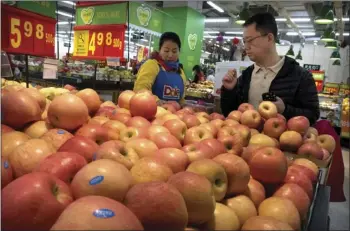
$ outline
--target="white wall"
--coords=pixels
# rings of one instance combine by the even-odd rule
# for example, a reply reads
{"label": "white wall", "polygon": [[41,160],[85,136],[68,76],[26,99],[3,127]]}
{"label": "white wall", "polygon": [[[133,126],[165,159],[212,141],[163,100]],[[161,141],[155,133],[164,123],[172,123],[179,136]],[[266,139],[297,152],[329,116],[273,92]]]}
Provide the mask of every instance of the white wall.
{"label": "white wall", "polygon": [[[302,51],[302,56],[303,60],[297,60],[302,67],[304,63],[305,64],[314,64],[321,65],[321,70],[324,70],[326,74],[326,82],[333,82],[338,83],[342,82],[346,83],[348,77],[350,77],[349,70],[350,69],[349,62],[350,64],[349,55],[349,46],[343,49],[341,47],[340,51],[341,58],[341,66],[332,65],[333,61],[330,60],[330,56],[333,51],[334,50],[326,48],[322,45],[305,44],[305,45]],[[277,50],[280,55],[285,55],[290,47],[288,46],[278,46]],[[296,56],[299,52],[300,44],[294,44],[294,52]]]}

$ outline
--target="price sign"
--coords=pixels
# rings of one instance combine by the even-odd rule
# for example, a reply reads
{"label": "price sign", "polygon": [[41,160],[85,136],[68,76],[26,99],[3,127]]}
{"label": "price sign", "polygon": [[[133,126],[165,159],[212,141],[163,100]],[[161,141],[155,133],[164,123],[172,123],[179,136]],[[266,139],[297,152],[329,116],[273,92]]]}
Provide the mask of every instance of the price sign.
{"label": "price sign", "polygon": [[318,92],[322,92],[323,88],[324,80],[324,72],[322,71],[311,71],[312,74],[315,82],[316,86]]}
{"label": "price sign", "polygon": [[324,90],[323,88],[323,93],[330,94],[332,94],[337,95],[339,92],[339,84],[335,83],[325,83]]}
{"label": "price sign", "polygon": [[89,26],[78,26],[74,27],[74,47],[73,56],[76,58],[82,58],[105,59],[107,56],[112,57],[118,57],[123,58],[124,49],[124,45],[125,25],[91,25]]}
{"label": "price sign", "polygon": [[320,69],[320,65],[308,64],[304,64],[303,66],[306,70],[311,71],[319,71]]}
{"label": "price sign", "polygon": [[56,20],[45,16],[43,16],[19,9],[6,5],[2,5],[1,13],[2,13],[1,17],[2,37],[1,41],[2,49],[10,53],[16,53],[40,56],[55,57],[55,30]]}
{"label": "price sign", "polygon": [[339,91],[339,95],[348,96],[350,95],[350,86],[346,84],[341,84],[340,87]]}

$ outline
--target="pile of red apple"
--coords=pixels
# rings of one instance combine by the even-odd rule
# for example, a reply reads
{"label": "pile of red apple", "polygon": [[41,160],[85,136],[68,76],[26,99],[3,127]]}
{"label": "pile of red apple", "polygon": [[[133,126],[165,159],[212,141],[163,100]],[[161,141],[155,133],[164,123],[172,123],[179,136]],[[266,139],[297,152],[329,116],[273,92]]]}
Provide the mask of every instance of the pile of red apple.
{"label": "pile of red apple", "polygon": [[[287,120],[277,110],[273,103],[264,100],[256,110],[252,105],[244,103],[235,111],[231,112],[227,118],[217,113],[196,112],[190,107],[181,108],[177,102],[170,102],[158,107],[156,99],[149,91],[123,91],[115,104],[110,101],[101,103],[98,95],[92,88],[56,96],[50,103],[36,90],[13,89],[2,92],[2,150],[1,176],[2,180],[1,222],[4,230],[182,230],[299,230],[306,216],[313,197],[313,185],[317,179],[319,168],[309,158],[328,160],[335,147],[335,140],[330,135],[319,135],[306,118],[299,116]],[[291,152],[306,158],[288,159],[283,152]]]}

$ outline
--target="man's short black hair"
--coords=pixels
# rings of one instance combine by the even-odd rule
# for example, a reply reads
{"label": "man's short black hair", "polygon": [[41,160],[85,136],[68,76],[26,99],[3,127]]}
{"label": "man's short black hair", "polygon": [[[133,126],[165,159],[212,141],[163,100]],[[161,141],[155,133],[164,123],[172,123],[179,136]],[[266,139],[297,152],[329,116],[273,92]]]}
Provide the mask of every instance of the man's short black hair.
{"label": "man's short black hair", "polygon": [[176,33],[172,32],[166,32],[162,34],[160,38],[159,45],[159,50],[161,49],[164,43],[164,42],[169,41],[171,41],[177,44],[179,48],[180,51],[181,47],[181,41],[179,37]]}
{"label": "man's short black hair", "polygon": [[250,25],[255,24],[256,26],[256,30],[260,32],[262,34],[266,34],[270,33],[274,35],[275,42],[277,39],[277,35],[278,31],[276,21],[273,15],[269,13],[265,12],[266,13],[259,13],[254,15],[244,22],[243,27],[246,27]]}

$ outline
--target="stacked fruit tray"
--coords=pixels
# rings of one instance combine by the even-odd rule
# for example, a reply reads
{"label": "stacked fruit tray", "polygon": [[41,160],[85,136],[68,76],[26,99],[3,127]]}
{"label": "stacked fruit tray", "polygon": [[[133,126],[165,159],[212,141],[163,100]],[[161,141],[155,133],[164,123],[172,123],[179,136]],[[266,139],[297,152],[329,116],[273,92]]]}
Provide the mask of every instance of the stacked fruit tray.
{"label": "stacked fruit tray", "polygon": [[[55,89],[53,94],[34,88],[26,88],[19,84],[2,87],[1,103],[2,162],[1,166],[2,228],[8,230],[166,230],[170,227],[175,230],[266,230],[266,226],[280,230],[307,230],[312,220],[315,204],[320,186],[320,169],[312,160],[328,160],[336,147],[332,136],[318,134],[317,130],[311,127],[307,118],[299,116],[288,119],[278,113],[274,103],[264,100],[257,109],[246,103],[239,106],[238,110],[233,111],[225,118],[222,114],[197,111],[191,106],[181,107],[177,102],[169,101],[159,106],[151,92],[144,90],[136,93],[129,90],[123,91],[115,102],[107,101],[102,103],[98,94],[92,89],[77,90],[73,88],[62,90]],[[293,153],[301,158],[290,159],[284,152]]]}

